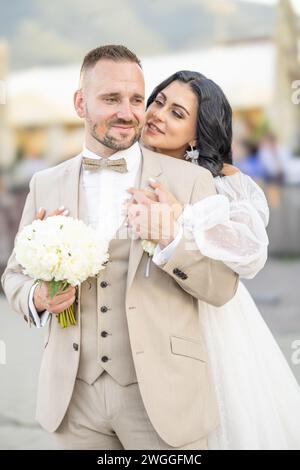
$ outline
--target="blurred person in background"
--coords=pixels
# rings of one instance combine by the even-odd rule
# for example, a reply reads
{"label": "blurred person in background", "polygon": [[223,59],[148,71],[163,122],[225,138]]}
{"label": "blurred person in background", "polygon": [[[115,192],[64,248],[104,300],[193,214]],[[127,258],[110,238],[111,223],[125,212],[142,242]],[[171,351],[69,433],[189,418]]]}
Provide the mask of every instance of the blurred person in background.
{"label": "blurred person in background", "polygon": [[268,132],[261,140],[258,150],[258,159],[265,170],[265,178],[267,182],[281,184],[286,181],[286,176],[292,156],[288,149],[282,145],[278,144],[275,134]]}
{"label": "blurred person in background", "polygon": [[263,137],[259,146],[258,156],[267,173],[266,180],[271,183],[278,184],[300,184],[300,157],[294,156],[287,146],[279,143],[274,133],[270,132]]}
{"label": "blurred person in background", "polygon": [[17,158],[16,162],[14,164],[11,174],[11,178],[10,185],[15,191],[20,190],[26,188],[27,192],[28,185],[31,179],[35,173],[42,170],[47,168],[48,166],[43,156],[37,153],[32,153],[24,152],[20,151]]}
{"label": "blurred person in background", "polygon": [[245,141],[243,144],[246,154],[243,158],[239,160],[235,163],[236,167],[240,169],[240,171],[244,173],[252,178],[256,180],[266,180],[267,176],[267,171],[260,158],[258,151],[258,146],[250,141]]}

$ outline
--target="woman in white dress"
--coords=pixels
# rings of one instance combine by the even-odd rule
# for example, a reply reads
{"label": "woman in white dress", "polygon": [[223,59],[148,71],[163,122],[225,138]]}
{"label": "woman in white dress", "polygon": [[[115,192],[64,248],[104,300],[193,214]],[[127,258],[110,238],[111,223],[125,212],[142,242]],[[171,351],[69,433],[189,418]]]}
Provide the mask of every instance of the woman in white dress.
{"label": "woman in white dress", "polygon": [[[217,194],[185,208],[178,221],[193,232],[199,250],[206,256],[223,261],[243,278],[252,278],[262,269],[267,258],[268,239],[266,231],[269,215],[268,206],[263,192],[255,182],[232,166],[231,146],[232,142],[232,115],[230,106],[223,92],[214,82],[195,72],[181,71],[171,76],[155,89],[149,98],[145,125],[142,136],[144,144],[155,151],[178,158],[186,159],[209,169],[214,177]],[[261,316],[245,286],[240,281],[236,296],[222,308],[203,304],[204,313],[201,317],[204,327],[208,351],[215,382],[220,412],[220,427],[209,436],[209,449],[300,449],[300,388],[276,342]],[[173,195],[159,184],[150,183],[158,199],[170,204],[179,203]],[[137,189],[129,191],[134,195]],[[143,191],[149,197],[149,192]]]}

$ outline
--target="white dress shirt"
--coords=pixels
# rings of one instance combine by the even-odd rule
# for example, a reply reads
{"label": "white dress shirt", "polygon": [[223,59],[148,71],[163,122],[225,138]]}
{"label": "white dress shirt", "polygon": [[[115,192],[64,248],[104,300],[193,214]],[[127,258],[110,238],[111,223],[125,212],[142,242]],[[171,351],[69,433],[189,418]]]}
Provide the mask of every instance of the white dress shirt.
{"label": "white dress shirt", "polygon": [[[141,151],[138,143],[125,150],[119,151],[108,158],[112,160],[123,158],[126,160],[128,172],[124,173],[119,173],[116,171],[104,169],[99,171],[95,170],[84,170],[82,175],[83,179],[83,185],[86,196],[88,223],[103,236],[111,240],[124,221],[125,217],[123,213],[125,201],[132,196],[126,191],[135,185],[142,160]],[[179,243],[182,236],[182,228],[173,242],[163,249],[157,246],[153,257],[153,261],[157,266],[165,263],[169,260]],[[47,310],[39,315],[36,310],[33,301],[33,293],[36,286],[34,285],[30,291],[29,300],[29,309],[37,327],[44,327],[50,314]],[[85,147],[84,146],[82,155],[89,158],[98,159],[102,158]]]}

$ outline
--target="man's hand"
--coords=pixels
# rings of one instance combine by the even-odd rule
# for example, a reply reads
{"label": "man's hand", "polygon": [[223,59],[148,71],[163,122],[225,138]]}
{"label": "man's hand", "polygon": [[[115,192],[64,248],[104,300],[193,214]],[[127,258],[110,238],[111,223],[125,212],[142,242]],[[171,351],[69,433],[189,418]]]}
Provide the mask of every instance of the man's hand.
{"label": "man's hand", "polygon": [[176,218],[176,221],[183,211],[183,207],[174,195],[166,188],[160,183],[154,181],[153,179],[149,180],[149,186],[151,186],[154,190],[154,192],[160,203],[168,204],[173,209],[175,218]]}
{"label": "man's hand", "polygon": [[46,310],[53,314],[57,314],[61,312],[66,309],[74,303],[76,295],[76,288],[71,286],[63,291],[59,290],[55,296],[51,298],[49,293],[48,284],[43,281],[41,285],[37,285],[34,291],[33,298],[33,302],[38,313],[41,313]]}
{"label": "man's hand", "polygon": [[131,188],[127,191],[133,196],[127,206],[127,215],[129,224],[137,237],[159,243],[160,247],[163,248],[170,244],[176,236],[179,230],[179,226],[177,220],[182,211],[182,207],[172,193],[158,183],[152,182],[149,184],[156,189],[154,193],[146,190],[142,190],[135,188]]}

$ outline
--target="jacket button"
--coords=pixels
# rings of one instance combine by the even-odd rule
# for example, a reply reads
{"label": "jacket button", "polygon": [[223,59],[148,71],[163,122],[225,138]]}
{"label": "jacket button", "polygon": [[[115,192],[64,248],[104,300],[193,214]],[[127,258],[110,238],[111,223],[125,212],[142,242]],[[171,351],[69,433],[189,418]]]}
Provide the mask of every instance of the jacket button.
{"label": "jacket button", "polygon": [[102,306],[100,309],[102,313],[104,313],[108,311],[108,310],[107,306]]}
{"label": "jacket button", "polygon": [[180,272],[181,271],[177,268],[176,268],[174,269],[173,270],[173,274],[178,275]]}
{"label": "jacket button", "polygon": [[102,362],[107,362],[108,361],[108,357],[106,356],[104,356],[101,358]]}
{"label": "jacket button", "polygon": [[101,334],[102,337],[107,337],[108,335],[109,334],[105,331],[102,331]]}
{"label": "jacket button", "polygon": [[76,351],[78,351],[79,347],[77,343],[73,343],[73,349]]}
{"label": "jacket button", "polygon": [[108,285],[109,284],[105,281],[102,281],[100,284],[101,288],[106,288]]}
{"label": "jacket button", "polygon": [[184,272],[181,277],[183,280],[186,280],[188,277]]}

